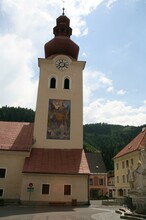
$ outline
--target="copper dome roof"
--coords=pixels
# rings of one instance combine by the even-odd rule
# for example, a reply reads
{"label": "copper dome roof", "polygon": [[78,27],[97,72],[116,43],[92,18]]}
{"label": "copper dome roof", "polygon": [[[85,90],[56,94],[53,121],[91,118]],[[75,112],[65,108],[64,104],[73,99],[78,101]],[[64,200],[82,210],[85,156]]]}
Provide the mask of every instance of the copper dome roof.
{"label": "copper dome roof", "polygon": [[45,44],[45,58],[47,58],[56,55],[63,54],[69,56],[74,59],[77,60],[79,51],[79,46],[73,42],[70,38],[70,37],[72,34],[72,30],[70,26],[70,22],[69,18],[64,15],[60,15],[56,20],[56,25],[53,29],[53,32],[55,36],[54,38]]}

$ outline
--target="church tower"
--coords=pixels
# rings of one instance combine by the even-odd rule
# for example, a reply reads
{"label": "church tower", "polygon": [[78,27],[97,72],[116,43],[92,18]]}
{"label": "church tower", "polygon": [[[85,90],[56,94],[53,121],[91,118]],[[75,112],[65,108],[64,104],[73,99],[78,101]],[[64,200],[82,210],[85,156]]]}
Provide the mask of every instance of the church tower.
{"label": "church tower", "polygon": [[21,196],[21,201],[26,202],[28,197],[26,190],[28,183],[33,184],[34,188],[31,198],[33,202],[42,202],[51,204],[58,203],[73,204],[74,202],[80,204],[89,204],[89,174],[90,172],[85,154],[83,148],[83,100],[82,75],[85,64],[85,61],[78,61],[79,47],[70,38],[72,31],[70,24],[70,20],[63,14],[57,18],[56,25],[53,30],[55,37],[45,44],[45,58],[39,58],[39,62],[40,73],[38,93],[36,110],[34,127],[32,148],[29,156],[25,160],[23,170],[23,176]]}
{"label": "church tower", "polygon": [[56,26],[53,28],[54,38],[45,44],[45,58],[39,58],[38,63],[40,70],[40,75],[38,93],[36,111],[35,121],[34,126],[34,143],[33,148],[65,149],[83,149],[83,87],[82,76],[85,65],[85,61],[78,61],[79,46],[74,43],[70,38],[72,34],[72,30],[70,26],[70,21],[68,17],[64,15],[64,9],[63,14],[56,19]]}

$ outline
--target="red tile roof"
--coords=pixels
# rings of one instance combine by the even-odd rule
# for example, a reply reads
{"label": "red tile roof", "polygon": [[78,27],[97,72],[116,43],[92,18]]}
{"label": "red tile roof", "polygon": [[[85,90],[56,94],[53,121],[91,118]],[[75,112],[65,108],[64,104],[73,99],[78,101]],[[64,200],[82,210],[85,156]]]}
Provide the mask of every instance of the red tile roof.
{"label": "red tile roof", "polygon": [[136,136],[133,140],[120,151],[114,158],[115,159],[122,156],[137,150],[139,150],[146,147],[146,130],[143,131]]}
{"label": "red tile roof", "polygon": [[31,154],[30,157],[26,158],[25,161],[23,171],[25,173],[37,173],[56,174],[89,174],[90,172],[88,166],[88,165],[84,151],[81,149],[50,149],[32,148]]}
{"label": "red tile roof", "polygon": [[33,131],[33,123],[19,122],[6,122],[0,121],[0,150],[20,151],[30,151],[31,145],[32,147]]}

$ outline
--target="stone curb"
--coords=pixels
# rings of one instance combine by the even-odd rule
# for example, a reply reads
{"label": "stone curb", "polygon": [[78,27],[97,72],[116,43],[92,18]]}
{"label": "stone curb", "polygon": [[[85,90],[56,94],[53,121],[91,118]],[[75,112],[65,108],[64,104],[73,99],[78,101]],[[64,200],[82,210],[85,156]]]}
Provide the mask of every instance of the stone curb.
{"label": "stone curb", "polygon": [[130,210],[123,208],[119,209],[114,211],[122,216],[119,217],[122,219],[140,220],[142,220],[146,219],[146,215],[139,214],[135,213],[132,213]]}

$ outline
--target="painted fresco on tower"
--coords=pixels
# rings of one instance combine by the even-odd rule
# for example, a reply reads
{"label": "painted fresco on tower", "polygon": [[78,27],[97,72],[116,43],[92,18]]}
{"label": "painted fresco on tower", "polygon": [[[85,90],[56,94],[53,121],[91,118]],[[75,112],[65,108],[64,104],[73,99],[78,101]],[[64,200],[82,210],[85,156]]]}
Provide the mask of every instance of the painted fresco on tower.
{"label": "painted fresco on tower", "polygon": [[70,109],[71,105],[70,100],[50,99],[49,98],[48,111],[48,117],[47,134],[47,139],[56,139],[69,140],[70,138]]}

